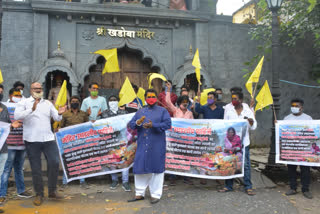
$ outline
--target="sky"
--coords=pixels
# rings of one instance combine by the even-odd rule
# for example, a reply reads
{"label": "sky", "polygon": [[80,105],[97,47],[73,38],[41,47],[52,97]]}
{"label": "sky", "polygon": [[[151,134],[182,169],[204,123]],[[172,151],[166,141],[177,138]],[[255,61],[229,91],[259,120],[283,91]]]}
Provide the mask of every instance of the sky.
{"label": "sky", "polygon": [[230,15],[238,9],[242,7],[245,3],[249,2],[249,0],[218,0],[217,7],[217,14],[219,14],[223,13],[223,15]]}

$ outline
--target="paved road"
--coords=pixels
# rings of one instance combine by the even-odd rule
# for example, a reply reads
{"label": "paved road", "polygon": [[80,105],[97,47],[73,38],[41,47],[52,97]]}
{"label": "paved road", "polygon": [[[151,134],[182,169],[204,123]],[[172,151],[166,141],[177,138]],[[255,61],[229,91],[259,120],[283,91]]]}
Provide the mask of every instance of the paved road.
{"label": "paved road", "polygon": [[[281,192],[281,188],[269,189],[257,189],[257,196],[249,196],[241,191],[241,187],[237,185],[235,192],[223,193],[216,192],[220,187],[216,181],[209,181],[207,185],[200,185],[198,179],[194,179],[195,185],[186,185],[179,179],[178,185],[174,187],[165,186],[163,197],[159,204],[151,205],[149,202],[149,196],[143,201],[132,203],[125,202],[134,196],[133,192],[129,193],[123,191],[120,187],[113,191],[109,190],[107,182],[104,184],[98,183],[90,185],[90,189],[86,190],[81,189],[76,183],[70,186],[61,193],[65,196],[64,200],[59,202],[46,200],[44,204],[40,207],[34,207],[32,204],[32,199],[27,199],[21,200],[13,196],[4,206],[5,212],[15,214],[33,214],[37,213],[42,214],[58,214],[62,213],[71,214],[90,214],[111,213],[128,214],[133,213],[150,214],[155,213],[180,214],[210,214],[208,213],[217,214],[237,214],[241,213],[264,214],[270,213],[289,214],[294,214],[299,213],[294,204]],[[15,190],[11,188],[11,194]]]}

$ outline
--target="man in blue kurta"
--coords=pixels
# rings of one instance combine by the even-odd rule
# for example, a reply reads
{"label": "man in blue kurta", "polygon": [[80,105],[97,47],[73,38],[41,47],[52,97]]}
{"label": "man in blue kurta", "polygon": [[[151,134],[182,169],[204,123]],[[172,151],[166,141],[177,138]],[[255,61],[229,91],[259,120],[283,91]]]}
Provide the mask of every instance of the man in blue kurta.
{"label": "man in blue kurta", "polygon": [[133,167],[133,171],[135,179],[135,187],[136,195],[134,199],[127,202],[132,202],[144,199],[145,191],[148,186],[150,191],[152,204],[159,202],[161,197],[164,179],[166,148],[166,138],[165,131],[171,128],[171,119],[168,111],[164,108],[157,105],[157,95],[156,91],[152,89],[148,89],[145,94],[146,101],[148,105],[137,112],[130,122],[130,127],[133,129],[137,129],[138,133],[138,137],[137,142],[138,144]]}

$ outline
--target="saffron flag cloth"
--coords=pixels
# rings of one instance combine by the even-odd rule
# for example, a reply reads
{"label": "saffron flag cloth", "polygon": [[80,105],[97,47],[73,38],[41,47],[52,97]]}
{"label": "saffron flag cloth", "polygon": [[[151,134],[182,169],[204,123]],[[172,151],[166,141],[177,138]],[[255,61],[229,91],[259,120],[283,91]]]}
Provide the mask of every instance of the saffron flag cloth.
{"label": "saffron flag cloth", "polygon": [[123,84],[119,93],[120,102],[119,100],[118,106],[120,106],[124,105],[133,101],[137,96],[134,90],[128,77],[127,76]]}
{"label": "saffron flag cloth", "polygon": [[145,104],[145,90],[143,88],[139,87],[137,94],[137,96],[142,102],[143,107]]}
{"label": "saffron flag cloth", "polygon": [[200,69],[202,68],[201,65],[199,56],[199,52],[198,49],[197,49],[193,59],[192,64],[195,68],[196,77],[199,84],[201,85],[201,76]]}
{"label": "saffron flag cloth", "polygon": [[120,70],[118,61],[117,50],[115,47],[114,49],[104,50],[99,50],[93,53],[102,55],[105,59],[106,60],[104,70],[103,68],[102,74],[115,72],[119,72]]}
{"label": "saffron flag cloth", "polygon": [[7,138],[10,132],[10,128],[11,124],[9,123],[1,122],[0,120],[0,151],[6,141]]}
{"label": "saffron flag cloth", "polygon": [[164,81],[168,81],[167,80],[163,75],[156,73],[150,73],[148,76],[149,89],[152,88],[152,80],[155,79],[159,78],[160,79]]}
{"label": "saffron flag cloth", "polygon": [[209,91],[210,92],[214,92],[215,90],[214,88],[210,88],[208,89],[204,89],[202,93],[201,94],[200,100],[200,104],[203,105],[207,104],[207,99]]}
{"label": "saffron flag cloth", "polygon": [[276,135],[276,163],[289,164],[294,165],[313,166],[320,167],[320,120],[278,120],[275,127]]}
{"label": "saffron flag cloth", "polygon": [[62,106],[65,106],[67,101],[67,84],[66,80],[64,80],[59,92],[58,96],[56,100],[55,106],[57,109]]}
{"label": "saffron flag cloth", "polygon": [[4,80],[3,79],[2,72],[0,68],[0,84],[2,84]]}
{"label": "saffron flag cloth", "polygon": [[272,104],[273,104],[273,98],[268,84],[267,79],[264,84],[256,98],[257,103],[254,111],[261,110],[266,107]]}
{"label": "saffron flag cloth", "polygon": [[253,96],[252,87],[252,83],[258,83],[259,81],[260,76],[263,64],[264,58],[264,56],[263,56],[253,72],[245,85],[247,89],[251,96],[252,98]]}

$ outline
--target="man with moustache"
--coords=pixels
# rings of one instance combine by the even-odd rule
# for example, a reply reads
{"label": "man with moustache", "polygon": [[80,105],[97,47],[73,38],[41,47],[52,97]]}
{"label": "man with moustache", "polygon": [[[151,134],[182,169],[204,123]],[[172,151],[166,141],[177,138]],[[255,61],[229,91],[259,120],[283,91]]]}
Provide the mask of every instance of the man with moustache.
{"label": "man with moustache", "polygon": [[63,198],[56,193],[56,187],[58,178],[59,166],[59,154],[54,135],[51,130],[51,117],[56,121],[62,121],[62,115],[66,110],[66,106],[60,107],[58,111],[50,101],[43,99],[43,90],[42,85],[38,82],[34,82],[31,84],[30,97],[23,100],[18,103],[14,114],[14,120],[23,120],[24,127],[23,130],[23,139],[25,143],[27,153],[31,167],[32,173],[32,178],[34,189],[36,193],[36,196],[33,202],[35,206],[39,206],[43,203],[44,191],[41,166],[41,153],[44,153],[47,161],[48,179],[48,195],[49,199],[61,199]]}

